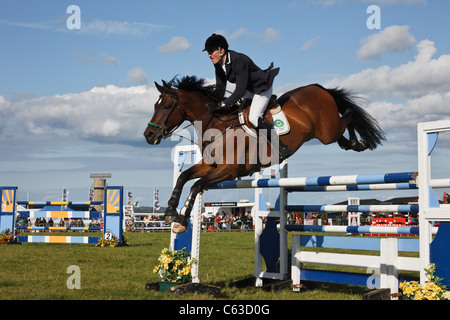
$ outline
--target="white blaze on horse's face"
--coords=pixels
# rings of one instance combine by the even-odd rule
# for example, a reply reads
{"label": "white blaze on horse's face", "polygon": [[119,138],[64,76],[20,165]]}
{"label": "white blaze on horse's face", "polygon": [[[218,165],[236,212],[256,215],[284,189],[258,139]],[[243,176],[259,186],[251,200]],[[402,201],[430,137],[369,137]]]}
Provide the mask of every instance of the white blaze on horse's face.
{"label": "white blaze on horse's face", "polygon": [[180,113],[177,107],[177,95],[169,89],[158,85],[157,87],[161,94],[154,106],[154,114],[144,133],[147,143],[154,145],[159,144],[161,140],[169,136],[172,130],[184,121],[181,117]]}

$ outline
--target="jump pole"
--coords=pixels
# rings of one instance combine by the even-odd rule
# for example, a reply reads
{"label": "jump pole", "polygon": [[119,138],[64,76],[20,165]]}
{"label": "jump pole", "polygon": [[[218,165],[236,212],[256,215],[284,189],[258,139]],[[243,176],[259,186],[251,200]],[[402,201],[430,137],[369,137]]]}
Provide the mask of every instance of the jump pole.
{"label": "jump pole", "polygon": [[[257,207],[255,211],[255,269],[256,285],[261,287],[263,278],[284,279],[287,273],[287,237],[285,208],[287,203],[287,196],[288,188],[308,188],[315,187],[316,190],[301,190],[305,191],[338,191],[328,186],[335,186],[339,191],[352,190],[416,189],[417,185],[408,181],[417,179],[417,173],[409,172],[396,174],[372,175],[357,175],[342,177],[323,177],[326,179],[287,178],[287,162],[282,164],[280,171],[280,179],[261,179],[249,180],[227,181],[207,188],[215,189],[255,188],[255,201]],[[437,140],[437,133],[443,131],[450,131],[450,121],[439,121],[430,123],[418,123],[418,170],[420,230],[420,270],[428,265],[430,261],[439,261],[438,271],[450,278],[450,256],[445,250],[446,246],[439,246],[443,241],[436,242],[435,249],[431,246],[432,232],[432,221],[442,221],[440,228],[442,237],[438,232],[439,239],[450,240],[450,205],[439,205],[434,192],[429,192],[434,187],[449,187],[450,179],[430,179],[430,161],[429,157]],[[262,188],[272,188],[280,187],[280,194],[274,210],[269,211],[262,193]],[[272,265],[266,272],[262,271],[263,257],[267,265]],[[273,265],[280,258],[280,265],[279,272],[275,272]],[[195,238],[200,239],[200,227],[195,232],[195,236],[191,236],[191,242]],[[421,284],[426,281],[425,271],[421,271]],[[275,220],[280,219],[280,232],[278,235]],[[196,211],[195,217],[201,217],[201,206]],[[267,218],[266,228],[262,229],[264,218]],[[198,282],[198,270],[193,275]],[[359,187],[354,187],[342,186],[342,184],[354,185]],[[199,251],[199,242],[194,249]],[[368,186],[372,184],[381,184],[378,186]],[[349,209],[363,209],[358,207]],[[174,161],[174,166],[179,164]],[[396,234],[401,230],[395,230]],[[324,188],[330,190],[319,190]],[[430,259],[431,255],[435,259]],[[399,182],[402,186],[398,187]]]}
{"label": "jump pole", "polygon": [[[74,205],[78,204],[93,205],[104,204],[103,217],[104,221],[103,234],[106,240],[110,240],[113,236],[117,237],[120,243],[124,242],[122,234],[123,230],[123,186],[106,186],[104,193],[104,201],[81,202],[65,201],[48,201],[44,202],[26,201],[16,201],[18,187],[0,187],[2,202],[0,212],[0,232],[4,232],[9,229],[16,239],[15,225],[16,209],[16,204],[31,205]],[[70,211],[38,211],[32,212],[27,211],[21,212],[16,212],[22,217],[68,218],[78,218],[83,219],[100,217],[100,212]],[[75,237],[67,236],[16,236],[19,242],[69,243],[98,243],[98,237],[83,237],[79,236]],[[52,227],[48,229],[58,230],[69,229],[65,228]],[[75,227],[70,229],[77,230]],[[35,230],[38,228],[30,228]]]}

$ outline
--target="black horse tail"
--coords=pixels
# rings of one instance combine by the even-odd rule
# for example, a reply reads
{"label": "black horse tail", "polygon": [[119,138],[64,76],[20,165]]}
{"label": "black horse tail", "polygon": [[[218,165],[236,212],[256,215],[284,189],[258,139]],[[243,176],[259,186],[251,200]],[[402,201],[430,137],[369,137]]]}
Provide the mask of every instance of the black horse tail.
{"label": "black horse tail", "polygon": [[350,131],[352,127],[359,135],[364,144],[371,150],[375,149],[378,145],[382,145],[382,141],[386,140],[385,134],[376,120],[372,116],[354,102],[359,99],[349,91],[341,88],[329,89],[324,88],[334,99],[338,107],[338,111],[342,115],[349,112],[350,122],[348,126]]}

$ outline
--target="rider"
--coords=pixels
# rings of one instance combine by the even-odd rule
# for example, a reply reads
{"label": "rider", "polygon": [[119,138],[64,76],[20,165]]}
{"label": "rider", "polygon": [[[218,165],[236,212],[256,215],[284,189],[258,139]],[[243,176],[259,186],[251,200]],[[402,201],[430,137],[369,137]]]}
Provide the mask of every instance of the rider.
{"label": "rider", "polygon": [[[264,130],[262,135],[266,138],[269,144],[271,144],[271,130],[274,128],[264,120],[263,116],[272,95],[274,79],[279,72],[279,68],[273,69],[273,62],[267,70],[262,70],[246,55],[232,50],[228,50],[228,44],[226,40],[222,35],[213,34],[205,41],[205,47],[203,51],[207,51],[208,55],[215,67],[216,85],[215,92],[219,98],[223,98],[225,94],[227,80],[228,81],[236,84],[234,92],[228,97],[221,102],[212,102],[207,105],[212,112],[222,107],[230,107],[236,103],[240,98],[251,98],[252,102],[250,107],[249,118],[249,122],[257,129],[259,134]],[[280,161],[288,157],[291,153],[290,149],[279,139],[279,155]]]}

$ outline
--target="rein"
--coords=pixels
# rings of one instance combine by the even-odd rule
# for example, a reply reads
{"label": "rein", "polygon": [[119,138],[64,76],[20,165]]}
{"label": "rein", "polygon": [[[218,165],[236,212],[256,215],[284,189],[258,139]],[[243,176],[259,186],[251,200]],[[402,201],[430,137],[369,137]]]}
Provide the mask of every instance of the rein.
{"label": "rein", "polygon": [[[167,122],[176,107],[182,112],[180,107],[177,102],[177,96],[176,94],[167,94],[165,95],[175,96],[176,99],[170,107],[171,109],[166,118],[161,125],[152,122],[148,122],[148,126],[152,126],[156,128],[161,130],[163,140],[172,136],[177,136],[187,140],[194,144],[200,144],[184,136],[180,135],[175,132],[181,124],[174,127],[169,133],[167,130]],[[211,122],[215,118],[223,122],[238,119],[237,115],[235,119],[223,120],[220,118],[223,116],[219,116],[210,111],[208,107],[208,112],[195,121],[202,121],[207,115],[211,114],[212,118],[208,121]],[[193,125],[192,121],[190,124],[179,130],[181,131]],[[240,124],[233,124],[229,128],[240,126]],[[232,115],[233,111],[232,111],[229,112],[231,113],[223,115],[224,116]],[[208,123],[207,127],[210,124]]]}

